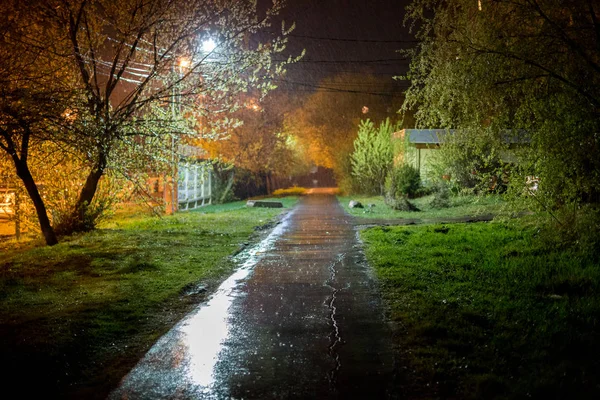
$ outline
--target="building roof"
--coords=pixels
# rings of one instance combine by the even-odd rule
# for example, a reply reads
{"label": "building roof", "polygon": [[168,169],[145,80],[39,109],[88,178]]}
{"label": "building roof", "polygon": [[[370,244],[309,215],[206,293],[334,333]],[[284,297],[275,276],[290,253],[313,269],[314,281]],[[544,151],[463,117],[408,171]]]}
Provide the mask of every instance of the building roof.
{"label": "building roof", "polygon": [[[456,130],[454,129],[404,129],[394,134],[394,137],[402,138],[408,136],[409,143],[416,144],[438,144],[443,143],[445,134],[454,134]],[[511,144],[528,143],[530,142],[530,138],[524,130],[506,130],[502,135],[505,143]]]}
{"label": "building roof", "polygon": [[393,134],[395,138],[404,138],[408,136],[408,142],[414,144],[438,144],[443,142],[443,138],[448,132],[453,133],[455,130],[435,129],[404,129],[400,131]]}

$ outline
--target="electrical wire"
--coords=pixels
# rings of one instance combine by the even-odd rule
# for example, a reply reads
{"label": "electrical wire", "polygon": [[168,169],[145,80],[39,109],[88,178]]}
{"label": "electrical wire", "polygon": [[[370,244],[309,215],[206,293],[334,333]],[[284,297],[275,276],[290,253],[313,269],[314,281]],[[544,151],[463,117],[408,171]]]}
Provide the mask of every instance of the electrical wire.
{"label": "electrical wire", "polygon": [[286,79],[280,79],[273,82],[276,82],[309,88],[316,89],[322,92],[342,93],[361,94],[374,95],[379,96],[394,97],[398,97],[403,95],[403,93],[399,91],[398,92],[394,91],[382,92],[362,90],[358,90],[338,88],[329,86],[316,85],[308,83],[285,80]]}
{"label": "electrical wire", "polygon": [[387,40],[365,39],[351,39],[343,38],[327,37],[323,37],[308,35],[302,35],[291,33],[289,35],[290,37],[303,38],[312,40],[329,41],[343,42],[354,43],[377,43],[386,44],[409,43],[418,43],[421,41],[415,40]]}

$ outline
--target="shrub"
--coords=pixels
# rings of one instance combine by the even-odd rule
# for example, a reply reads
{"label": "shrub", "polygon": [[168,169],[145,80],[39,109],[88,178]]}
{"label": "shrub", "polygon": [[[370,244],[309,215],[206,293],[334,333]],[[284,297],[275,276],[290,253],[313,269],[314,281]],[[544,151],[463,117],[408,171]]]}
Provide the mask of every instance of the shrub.
{"label": "shrub", "polygon": [[420,174],[418,170],[408,164],[393,168],[386,179],[385,188],[385,195],[384,199],[386,204],[391,208],[395,210],[406,211],[418,211],[420,210],[407,200],[410,198],[414,198],[421,188]]}
{"label": "shrub", "polygon": [[438,182],[434,188],[434,197],[430,203],[430,207],[436,209],[443,208],[447,208],[451,206],[450,199],[450,190],[447,183],[442,182]]}
{"label": "shrub", "polygon": [[392,124],[388,118],[377,127],[372,121],[368,120],[361,121],[358,132],[358,135],[354,143],[354,151],[350,157],[352,168],[352,175],[361,191],[366,194],[384,194],[385,182],[387,176],[392,168],[393,163],[394,151],[391,139],[392,135],[399,127],[397,124]]}
{"label": "shrub", "polygon": [[401,211],[421,211],[417,207],[410,202],[408,200],[406,197],[395,198],[387,194],[384,196],[384,200],[387,205],[394,210]]}
{"label": "shrub", "polygon": [[404,164],[400,166],[393,168],[386,180],[386,195],[394,199],[407,198],[414,198],[421,188],[420,174],[418,170],[409,164]]}
{"label": "shrub", "polygon": [[300,196],[305,194],[306,190],[306,188],[293,186],[292,188],[280,189],[273,191],[272,195],[277,197],[294,196]]}

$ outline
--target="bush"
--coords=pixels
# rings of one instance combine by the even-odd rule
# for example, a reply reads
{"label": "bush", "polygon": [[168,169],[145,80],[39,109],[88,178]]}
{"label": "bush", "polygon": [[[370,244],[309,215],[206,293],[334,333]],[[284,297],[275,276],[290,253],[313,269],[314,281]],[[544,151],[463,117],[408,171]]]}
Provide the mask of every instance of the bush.
{"label": "bush", "polygon": [[440,182],[435,185],[434,191],[434,197],[430,203],[430,207],[435,209],[446,208],[450,207],[451,203],[450,202],[450,190],[447,183]]}
{"label": "bush", "polygon": [[421,211],[417,207],[410,202],[408,200],[406,197],[395,198],[390,196],[386,194],[384,200],[387,205],[394,210],[401,211]]}
{"label": "bush", "polygon": [[400,166],[393,168],[386,180],[386,196],[394,199],[407,198],[414,198],[421,189],[421,185],[420,174],[418,170],[409,164],[404,164]]}
{"label": "bush", "polygon": [[300,196],[305,194],[306,190],[306,188],[293,186],[295,187],[284,189],[278,189],[274,191],[273,191],[272,195],[277,197],[294,196]]}
{"label": "bush", "polygon": [[386,204],[392,209],[402,211],[418,211],[420,210],[407,200],[410,198],[414,198],[421,189],[421,184],[419,171],[410,165],[404,164],[400,166],[393,168],[386,178],[385,189],[385,195],[384,199]]}

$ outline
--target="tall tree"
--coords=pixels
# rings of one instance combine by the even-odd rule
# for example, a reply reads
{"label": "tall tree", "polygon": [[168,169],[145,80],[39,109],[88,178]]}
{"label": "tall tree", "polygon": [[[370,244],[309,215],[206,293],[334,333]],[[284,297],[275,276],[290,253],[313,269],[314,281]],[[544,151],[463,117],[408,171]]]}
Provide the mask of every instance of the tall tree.
{"label": "tall tree", "polygon": [[137,164],[177,160],[177,154],[165,155],[164,148],[175,154],[181,134],[198,134],[191,126],[199,115],[219,115],[201,130],[206,136],[217,137],[237,122],[228,115],[241,106],[237,93],[252,89],[262,96],[274,87],[270,80],[284,72],[286,63],[294,61],[272,62],[272,55],[284,51],[289,30],[282,26],[281,35],[264,36],[261,32],[282,6],[277,0],[270,9],[259,11],[254,1],[212,0],[173,1],[151,0],[125,0],[118,3],[100,0],[38,0],[27,2],[10,0],[1,3],[0,46],[0,75],[2,95],[0,111],[0,149],[12,162],[36,208],[41,228],[48,244],[56,244],[56,236],[28,163],[32,154],[41,154],[44,142],[62,143],[84,160],[89,169],[71,217],[61,219],[70,223],[62,231],[85,230],[92,226],[85,218],[107,168],[124,170],[136,165],[132,158],[141,159]]}
{"label": "tall tree", "polygon": [[[0,3],[0,150],[9,158],[34,205],[42,232],[47,244],[52,245],[57,243],[57,238],[48,216],[45,204],[30,167],[30,161],[35,148],[40,147],[45,141],[58,139],[66,121],[65,115],[66,105],[73,91],[56,84],[65,76],[66,72],[54,59],[51,53],[54,49],[52,43],[44,43],[44,22],[31,13],[17,1],[8,1]],[[28,42],[27,37],[38,37],[35,43]]]}
{"label": "tall tree", "polygon": [[538,196],[548,207],[569,203],[596,203],[600,202],[600,80],[600,8],[597,2],[586,0],[555,1],[551,0],[460,0],[454,1],[416,0],[408,7],[408,17],[418,28],[419,44],[414,52],[409,77],[413,83],[407,95],[406,108],[418,109],[416,116],[419,127],[461,128],[458,134],[495,137],[484,146],[506,143],[506,135],[515,136],[525,133],[526,137],[518,139],[530,144],[517,168],[522,174],[512,174],[522,193],[525,180],[522,175],[534,175],[540,178]]}
{"label": "tall tree", "polygon": [[[211,112],[228,112],[239,107],[235,93],[244,91],[251,87],[263,94],[272,89],[271,79],[282,72],[286,62],[276,63],[272,61],[272,54],[283,52],[287,32],[284,28],[280,36],[268,38],[265,43],[256,43],[258,31],[268,25],[271,17],[280,10],[281,3],[275,0],[273,7],[260,15],[254,1],[212,0],[124,0],[117,3],[107,0],[46,0],[39,3],[39,10],[45,16],[60,47],[63,64],[69,67],[76,78],[79,100],[72,107],[77,116],[77,147],[86,149],[90,171],[80,193],[71,222],[73,230],[83,230],[89,225],[84,223],[86,210],[94,197],[100,180],[110,165],[118,164],[116,149],[134,137],[145,136],[153,139],[170,133],[172,143],[182,131],[173,125],[180,117]],[[226,115],[220,120],[221,126],[232,123]],[[227,130],[213,127],[213,135]],[[172,112],[164,113],[164,107],[169,105]]]}

